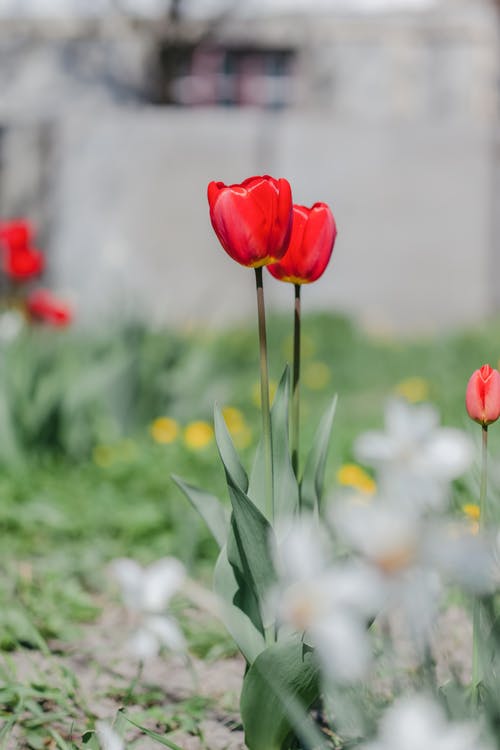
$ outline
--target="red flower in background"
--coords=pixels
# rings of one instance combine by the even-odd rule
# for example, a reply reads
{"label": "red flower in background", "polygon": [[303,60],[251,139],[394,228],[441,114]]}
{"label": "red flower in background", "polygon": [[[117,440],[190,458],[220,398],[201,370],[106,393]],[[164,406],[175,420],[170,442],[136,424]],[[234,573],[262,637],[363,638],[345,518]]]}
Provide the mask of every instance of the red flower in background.
{"label": "red flower in background", "polygon": [[228,254],[239,263],[247,267],[255,268],[275,262],[283,256],[288,246],[292,224],[292,202],[291,189],[287,180],[274,178],[266,175],[250,177],[241,183],[228,186],[221,182],[211,182],[208,186],[208,196],[211,223],[220,242]]}
{"label": "red flower in background", "polygon": [[324,203],[316,203],[310,208],[299,205],[293,205],[293,226],[289,246],[283,258],[277,263],[268,265],[268,269],[273,276],[280,280],[296,284],[303,284],[315,281],[322,275],[331,257],[337,233],[336,224],[332,213],[328,205]]}
{"label": "red flower in background", "polygon": [[6,222],[0,222],[0,243],[8,247],[19,248],[23,249],[28,248],[31,244],[34,234],[32,225],[27,221],[23,219],[16,219]]}
{"label": "red flower in background", "polygon": [[64,327],[71,323],[73,316],[70,306],[60,300],[49,291],[44,289],[37,289],[30,294],[26,302],[26,306],[29,316],[35,321],[59,327]]}
{"label": "red flower in background", "polygon": [[4,273],[15,281],[25,281],[39,275],[44,267],[44,257],[42,253],[31,245],[33,237],[33,229],[27,221],[21,219],[0,223],[0,238],[1,266]]}
{"label": "red flower in background", "polygon": [[491,368],[490,364],[486,364],[474,372],[469,380],[466,391],[466,408],[469,415],[473,420],[478,422],[485,428],[500,417],[500,373],[495,369]]}
{"label": "red flower in background", "polygon": [[16,249],[8,247],[4,249],[2,257],[2,269],[8,276],[17,281],[24,281],[37,276],[43,271],[44,265],[44,256],[39,250],[32,248]]}

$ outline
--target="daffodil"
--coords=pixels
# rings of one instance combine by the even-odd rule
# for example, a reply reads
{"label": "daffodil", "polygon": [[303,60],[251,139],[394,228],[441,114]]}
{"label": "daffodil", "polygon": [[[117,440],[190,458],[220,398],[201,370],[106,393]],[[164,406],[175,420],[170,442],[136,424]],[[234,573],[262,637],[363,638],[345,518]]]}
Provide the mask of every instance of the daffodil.
{"label": "daffodil", "polygon": [[184,442],[186,446],[192,450],[202,450],[212,443],[214,439],[214,431],[212,426],[208,422],[202,421],[194,421],[187,425],[184,431]]}
{"label": "daffodil", "polygon": [[490,747],[481,741],[479,727],[471,722],[449,722],[442,708],[429,697],[420,695],[415,695],[402,698],[389,708],[383,717],[380,725],[378,738],[373,742],[363,745],[361,750],[485,750]]}
{"label": "daffodil", "polygon": [[183,565],[176,558],[163,558],[144,568],[131,558],[118,558],[111,563],[111,572],[120,586],[124,603],[137,622],[137,627],[129,642],[130,651],[141,661],[156,655],[163,646],[175,651],[184,651],[186,646],[184,636],[173,618],[164,614],[171,598],[180,587],[185,579],[185,571]]}
{"label": "daffodil", "polygon": [[376,468],[379,487],[382,495],[400,495],[411,502],[423,504],[428,507],[440,507],[447,500],[450,482],[464,473],[471,465],[474,452],[472,442],[462,430],[439,426],[439,413],[430,404],[412,405],[403,400],[390,400],[387,405],[385,415],[385,431],[370,431],[361,435],[355,442],[354,453],[359,461]]}

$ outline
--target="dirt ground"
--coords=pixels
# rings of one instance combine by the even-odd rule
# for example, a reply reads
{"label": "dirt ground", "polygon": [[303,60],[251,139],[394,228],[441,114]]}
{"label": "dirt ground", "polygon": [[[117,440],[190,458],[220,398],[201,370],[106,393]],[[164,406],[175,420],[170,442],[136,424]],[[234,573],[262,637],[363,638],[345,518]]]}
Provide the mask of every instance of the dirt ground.
{"label": "dirt ground", "polygon": [[[243,659],[233,658],[210,661],[168,655],[158,657],[145,664],[139,676],[137,663],[127,654],[123,611],[117,607],[107,607],[98,621],[82,628],[82,638],[71,645],[55,642],[49,644],[52,653],[21,649],[2,658],[18,685],[44,685],[66,697],[68,708],[53,725],[59,734],[78,748],[82,747],[82,733],[93,727],[93,717],[112,722],[120,708],[125,707],[130,717],[147,728],[162,734],[168,731],[168,738],[185,750],[244,750],[244,741],[238,713],[238,705],[244,666]],[[471,619],[461,607],[452,606],[440,617],[433,649],[438,681],[442,684],[452,675],[465,684],[471,678]],[[126,734],[127,747],[137,750],[155,750],[161,746],[131,725]],[[402,634],[398,635],[398,620],[390,623],[393,637],[399,645],[397,659],[411,672],[413,656]],[[26,744],[26,728],[20,720],[4,746],[8,750],[20,750],[34,745]],[[54,699],[49,697],[42,704],[43,711],[54,712]],[[49,734],[43,748],[55,750],[57,746]],[[384,693],[390,690],[382,677],[377,689]]]}

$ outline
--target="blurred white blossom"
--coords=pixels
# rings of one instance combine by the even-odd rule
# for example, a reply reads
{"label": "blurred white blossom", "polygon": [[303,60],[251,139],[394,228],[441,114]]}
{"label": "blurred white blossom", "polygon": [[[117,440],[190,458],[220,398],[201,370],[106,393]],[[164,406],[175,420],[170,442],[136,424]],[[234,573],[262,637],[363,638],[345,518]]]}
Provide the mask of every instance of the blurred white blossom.
{"label": "blurred white blossom", "polygon": [[441,708],[429,698],[419,695],[404,698],[394,704],[385,714],[380,724],[379,736],[376,741],[363,746],[361,750],[486,750],[487,746],[481,743],[478,728],[471,723],[449,723]]}
{"label": "blurred white blossom", "polygon": [[305,633],[315,647],[327,677],[337,682],[351,682],[363,677],[369,666],[371,654],[367,623],[375,614],[381,603],[380,577],[373,569],[356,561],[331,564],[328,555],[327,538],[318,521],[312,518],[303,518],[293,524],[286,538],[275,552],[275,561],[279,579],[277,586],[270,593],[266,608],[271,610],[281,624],[298,633]]}
{"label": "blurred white blossom", "polygon": [[163,646],[175,651],[183,651],[186,647],[185,639],[176,621],[165,613],[170,600],[185,580],[185,568],[176,558],[163,558],[144,568],[131,558],[118,558],[111,563],[112,574],[120,586],[125,605],[135,617],[138,626],[129,643],[130,649],[138,659],[144,660],[156,655]]}
{"label": "blurred white blossom", "polygon": [[108,723],[104,721],[97,721],[95,727],[97,736],[101,750],[124,750],[124,745],[120,737]]}
{"label": "blurred white blossom", "polygon": [[21,332],[25,325],[25,320],[23,316],[19,311],[13,310],[8,310],[0,314],[0,343],[8,343],[14,340]]}
{"label": "blurred white blossom", "polygon": [[492,555],[485,539],[471,534],[467,525],[425,518],[409,505],[401,505],[376,497],[371,503],[363,505],[347,501],[332,505],[330,516],[339,537],[370,566],[379,573],[383,595],[382,616],[396,611],[401,613],[418,652],[422,654],[431,637],[433,624],[438,613],[444,582],[458,584],[475,593],[484,593],[492,588]]}
{"label": "blurred white blossom", "polygon": [[472,464],[474,453],[473,444],[468,435],[459,429],[439,427],[439,414],[431,404],[412,405],[403,400],[391,399],[387,404],[385,415],[385,431],[367,431],[355,441],[354,452],[359,461],[376,468],[378,484],[383,495],[399,496],[401,502],[406,501],[433,508],[442,506],[447,499],[449,483],[464,473]]}

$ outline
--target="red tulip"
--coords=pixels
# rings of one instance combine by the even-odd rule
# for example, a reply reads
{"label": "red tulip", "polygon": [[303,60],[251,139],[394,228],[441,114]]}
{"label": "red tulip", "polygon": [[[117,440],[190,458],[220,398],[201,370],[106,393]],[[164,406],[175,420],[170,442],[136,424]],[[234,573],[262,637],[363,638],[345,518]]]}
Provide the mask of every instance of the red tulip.
{"label": "red tulip", "polygon": [[472,419],[478,422],[484,427],[496,421],[500,416],[500,373],[495,369],[491,368],[490,364],[485,364],[478,370],[473,373],[468,383],[466,391],[466,408],[469,415]]}
{"label": "red tulip", "polygon": [[37,289],[28,297],[26,305],[28,313],[33,320],[58,327],[63,327],[71,323],[73,315],[70,307],[55,297],[50,291],[42,289]]}
{"label": "red tulip", "polygon": [[293,224],[290,242],[286,253],[279,262],[268,266],[268,270],[276,279],[296,284],[303,284],[315,281],[322,275],[330,259],[337,234],[336,224],[332,213],[328,205],[324,203],[316,203],[310,208],[298,205],[293,205]]}
{"label": "red tulip", "polygon": [[0,222],[0,245],[10,248],[21,249],[25,249],[29,247],[33,238],[33,229],[30,223],[23,219],[16,219],[5,222]]}
{"label": "red tulip", "polygon": [[43,270],[44,266],[44,259],[43,255],[39,250],[32,248],[17,248],[7,246],[3,253],[2,264],[2,269],[8,276],[17,281],[25,281],[40,274]]}
{"label": "red tulip", "polygon": [[255,268],[275,262],[283,256],[288,246],[292,225],[292,199],[290,185],[286,179],[277,180],[267,175],[251,177],[238,184],[227,186],[221,182],[211,182],[208,186],[208,196],[211,223],[222,246],[231,257],[244,266]]}

